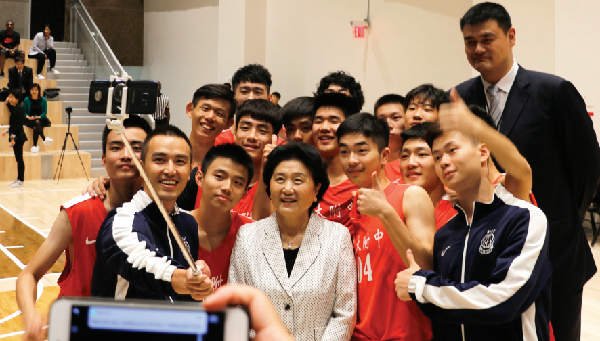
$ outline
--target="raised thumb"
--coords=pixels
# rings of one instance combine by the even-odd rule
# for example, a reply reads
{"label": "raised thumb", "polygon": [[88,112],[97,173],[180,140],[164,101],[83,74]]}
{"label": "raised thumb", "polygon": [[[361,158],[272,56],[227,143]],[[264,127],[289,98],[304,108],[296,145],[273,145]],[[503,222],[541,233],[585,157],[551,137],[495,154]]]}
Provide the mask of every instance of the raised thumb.
{"label": "raised thumb", "polygon": [[377,190],[381,190],[381,186],[379,181],[377,172],[375,170],[372,174],[372,189]]}
{"label": "raised thumb", "polygon": [[410,268],[417,265],[414,259],[414,256],[411,249],[407,249],[406,254],[407,258],[409,265],[408,263],[408,268]]}

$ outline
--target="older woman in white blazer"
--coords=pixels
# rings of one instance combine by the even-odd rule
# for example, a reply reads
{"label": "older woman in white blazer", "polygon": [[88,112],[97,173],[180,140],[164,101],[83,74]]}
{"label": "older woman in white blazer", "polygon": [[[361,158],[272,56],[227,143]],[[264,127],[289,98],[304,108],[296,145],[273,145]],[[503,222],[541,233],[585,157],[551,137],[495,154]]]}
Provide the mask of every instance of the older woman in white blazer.
{"label": "older woman in white blazer", "polygon": [[232,254],[229,275],[229,284],[242,283],[261,289],[271,299],[286,327],[298,341],[341,341],[350,339],[355,323],[356,303],[356,268],[351,239],[348,229],[341,224],[328,221],[314,213],[314,209],[330,185],[323,162],[319,154],[312,146],[290,142],[289,144],[276,147],[268,157],[263,169],[263,180],[276,213],[267,218],[241,227]]}

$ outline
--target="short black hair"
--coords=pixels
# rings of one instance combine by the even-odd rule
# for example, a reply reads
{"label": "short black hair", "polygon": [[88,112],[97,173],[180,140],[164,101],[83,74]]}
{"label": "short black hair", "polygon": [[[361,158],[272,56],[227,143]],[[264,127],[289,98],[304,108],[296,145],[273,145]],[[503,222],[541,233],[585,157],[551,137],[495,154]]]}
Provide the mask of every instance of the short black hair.
{"label": "short black hair", "polygon": [[449,96],[443,89],[437,88],[433,85],[429,83],[427,83],[418,86],[408,92],[405,99],[407,106],[410,106],[411,101],[418,100],[420,104],[422,104],[429,100],[432,106],[439,110],[441,104],[450,102]]}
{"label": "short black hair", "polygon": [[270,198],[270,181],[277,166],[282,162],[292,160],[296,160],[302,163],[309,171],[315,186],[321,184],[317,194],[317,201],[313,203],[309,210],[310,214],[322,199],[329,186],[330,182],[326,170],[326,166],[319,153],[313,146],[303,143],[288,140],[288,144],[277,146],[268,156],[265,164],[263,167],[263,180],[266,185],[266,192]]}
{"label": "short black hair", "polygon": [[40,85],[37,83],[32,83],[29,89],[30,91],[34,88],[37,88],[40,98],[41,96],[42,98],[42,94]]}
{"label": "short black hair", "polygon": [[194,93],[192,103],[195,108],[200,99],[222,99],[227,101],[230,105],[230,108],[227,119],[231,119],[236,110],[236,103],[233,91],[226,86],[221,84],[207,84],[197,89]]}
{"label": "short black hair", "polygon": [[339,109],[343,111],[345,120],[351,116],[359,112],[359,109],[355,101],[343,94],[339,93],[323,93],[315,98],[314,106],[313,110],[314,110],[313,118],[315,113],[322,107],[334,107]]}
{"label": "short black hair", "polygon": [[149,144],[154,137],[159,136],[169,136],[178,137],[184,139],[189,147],[190,151],[190,164],[192,160],[193,151],[191,143],[188,137],[182,130],[177,127],[170,124],[166,125],[162,125],[157,128],[147,135],[146,139],[143,144],[142,149],[142,161],[144,161],[148,151]]}
{"label": "short black hair", "polygon": [[45,24],[44,26],[44,30],[45,28],[49,28],[51,31],[51,27],[50,24]]}
{"label": "short black hair", "polygon": [[435,122],[423,122],[403,131],[400,135],[402,139],[402,147],[404,143],[411,139],[420,139],[426,141],[427,132]]}
{"label": "short black hair", "polygon": [[351,96],[356,103],[358,108],[357,111],[361,110],[363,106],[365,101],[363,92],[360,84],[356,81],[354,77],[343,71],[338,71],[330,73],[321,79],[318,85],[316,96],[323,95],[328,88],[331,84],[335,84],[347,89],[350,93]]}
{"label": "short black hair", "polygon": [[289,101],[284,105],[280,111],[282,119],[283,125],[286,126],[290,125],[292,120],[299,118],[305,117],[309,117],[312,119],[314,112],[313,108],[315,100],[314,97],[304,96],[306,97],[298,97]]}
{"label": "short black hair", "polygon": [[207,170],[215,159],[220,158],[230,159],[233,162],[242,166],[246,169],[248,178],[247,177],[246,189],[254,175],[254,170],[255,172],[253,161],[250,155],[245,151],[243,147],[233,144],[228,143],[212,147],[206,154],[201,164],[201,169],[203,176],[206,176]]}
{"label": "short black hair", "polygon": [[233,90],[234,92],[241,82],[247,82],[261,84],[265,85],[269,94],[272,83],[272,77],[269,71],[263,66],[259,64],[249,64],[237,70],[233,76],[232,80]]}
{"label": "short black hair", "polygon": [[7,20],[6,23],[7,24],[10,22],[12,22],[14,26],[14,21],[12,20]]}
{"label": "short black hair", "polygon": [[402,96],[398,94],[386,94],[378,99],[375,104],[374,107],[374,114],[377,115],[377,110],[382,106],[388,104],[398,104],[402,105],[405,110],[407,106],[406,99]]}
{"label": "short black hair", "polygon": [[[130,115],[123,123],[124,129],[131,128],[139,128],[145,131],[148,136],[152,131],[150,124],[146,120],[141,117],[137,115]],[[102,155],[106,155],[107,138],[111,130],[105,125],[102,136]]]}
{"label": "short black hair", "polygon": [[18,56],[14,58],[15,64],[19,62],[23,62],[24,64],[24,58],[20,56]]}
{"label": "short black hair", "polygon": [[20,100],[22,95],[20,89],[9,89],[8,94],[8,95],[12,95],[18,100]]}
{"label": "short black hair", "polygon": [[336,134],[339,144],[342,137],[351,134],[360,134],[368,138],[371,138],[377,145],[379,153],[380,152],[389,145],[389,126],[385,121],[377,119],[374,115],[367,113],[359,113],[343,121],[337,129]]}
{"label": "short black hair", "polygon": [[504,33],[506,34],[512,26],[510,15],[504,7],[498,3],[484,2],[485,3],[480,3],[473,6],[468,10],[460,20],[460,28],[462,32],[465,25],[476,25],[491,20],[495,20]]}
{"label": "short black hair", "polygon": [[443,135],[444,132],[438,122],[430,122],[432,123],[428,129],[426,133],[425,139],[427,143],[432,150],[433,152],[433,142],[442,135]]}
{"label": "short black hair", "polygon": [[281,97],[280,93],[278,92],[273,92],[272,95],[273,95],[280,99]]}
{"label": "short black hair", "polygon": [[240,106],[238,111],[236,114],[236,130],[241,119],[245,116],[249,116],[254,119],[267,122],[273,127],[273,134],[277,134],[280,130],[282,126],[280,111],[279,107],[270,101],[265,99],[252,99],[246,101]]}
{"label": "short black hair", "polygon": [[496,124],[493,118],[492,117],[486,110],[479,106],[474,104],[470,104],[472,105],[468,105],[468,107],[473,114],[484,121],[484,122],[495,130],[497,130],[498,129]]}

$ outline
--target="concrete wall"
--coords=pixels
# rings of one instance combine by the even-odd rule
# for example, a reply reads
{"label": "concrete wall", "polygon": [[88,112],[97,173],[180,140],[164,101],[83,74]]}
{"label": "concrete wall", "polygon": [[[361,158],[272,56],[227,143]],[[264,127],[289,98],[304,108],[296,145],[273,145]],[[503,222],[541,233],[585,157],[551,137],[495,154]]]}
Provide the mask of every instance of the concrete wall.
{"label": "concrete wall", "polygon": [[5,24],[9,20],[13,20],[15,24],[14,30],[20,33],[22,39],[28,39],[29,25],[29,0],[5,0],[0,2],[0,30],[5,30],[6,28]]}

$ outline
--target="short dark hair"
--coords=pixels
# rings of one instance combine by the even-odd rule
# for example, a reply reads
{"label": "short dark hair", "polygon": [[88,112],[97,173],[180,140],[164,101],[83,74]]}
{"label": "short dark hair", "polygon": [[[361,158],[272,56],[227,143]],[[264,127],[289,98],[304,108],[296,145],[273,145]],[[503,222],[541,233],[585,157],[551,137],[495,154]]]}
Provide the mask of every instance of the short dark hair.
{"label": "short dark hair", "polygon": [[272,77],[269,71],[263,66],[259,64],[249,64],[237,70],[233,76],[232,80],[233,90],[234,92],[241,82],[247,82],[261,84],[265,85],[269,94],[272,83]]}
{"label": "short dark hair", "polygon": [[377,110],[382,106],[388,104],[398,104],[402,105],[405,110],[407,106],[407,105],[406,101],[404,97],[398,94],[388,94],[379,98],[376,102],[374,106],[374,114],[377,115]]}
{"label": "short dark hair", "polygon": [[474,104],[470,104],[472,105],[468,105],[468,107],[473,114],[484,121],[484,122],[495,130],[497,130],[497,126],[493,118],[492,117],[486,110],[479,106]]}
{"label": "short dark hair", "polygon": [[209,149],[201,163],[201,169],[203,176],[206,176],[207,170],[216,158],[223,158],[231,160],[233,162],[242,166],[246,169],[248,178],[247,177],[246,189],[254,175],[254,170],[255,172],[253,161],[251,157],[244,149],[244,148],[235,144],[224,144],[216,146]]}
{"label": "short dark hair", "polygon": [[335,84],[347,89],[350,93],[351,96],[356,103],[358,108],[357,111],[361,110],[363,106],[365,101],[363,92],[360,84],[356,81],[354,77],[343,71],[338,71],[336,72],[332,72],[327,75],[320,80],[317,91],[316,95],[318,96],[324,93],[328,88],[331,84]]}
{"label": "short dark hair", "polygon": [[368,138],[371,138],[377,145],[379,153],[389,144],[389,127],[387,123],[382,120],[377,119],[375,116],[368,113],[359,113],[343,121],[337,129],[336,134],[339,143],[342,137],[351,134],[360,134]]}
{"label": "short dark hair", "polygon": [[[123,123],[124,129],[131,128],[139,128],[146,132],[147,136],[153,131],[150,125],[146,120],[141,117],[137,115],[130,115]],[[108,126],[105,126],[102,136],[102,155],[106,154],[107,139],[111,129],[108,128]]]}
{"label": "short dark hair", "polygon": [[277,166],[282,162],[292,160],[296,160],[302,163],[309,171],[315,185],[321,184],[317,194],[317,201],[312,204],[308,213],[312,213],[322,199],[329,186],[330,182],[327,173],[325,163],[322,159],[318,151],[312,146],[304,143],[300,143],[290,140],[287,144],[278,146],[268,155],[265,165],[263,167],[263,180],[266,185],[266,192],[270,198],[270,181]]}
{"label": "short dark hair", "polygon": [[45,24],[44,26],[44,30],[45,28],[49,28],[51,31],[51,27],[50,24]]}
{"label": "short dark hair", "polygon": [[15,64],[19,62],[23,62],[24,64],[24,58],[20,56],[18,56],[14,58]]}
{"label": "short dark hair", "polygon": [[41,88],[39,84],[37,83],[32,83],[29,89],[30,91],[34,88],[37,88],[38,92],[40,97],[42,97]]}
{"label": "short dark hair", "polygon": [[290,125],[292,120],[299,118],[305,117],[309,117],[312,119],[314,112],[313,108],[315,100],[314,97],[307,97],[298,97],[289,101],[284,105],[280,111],[282,119],[283,125],[286,126]]}
{"label": "short dark hair", "polygon": [[495,20],[503,31],[505,35],[512,26],[510,15],[502,5],[490,2],[483,2],[485,3],[480,3],[473,6],[468,10],[460,20],[460,28],[462,32],[465,25],[476,25],[491,20]]}
{"label": "short dark hair", "polygon": [[22,95],[20,89],[9,89],[8,94],[8,95],[12,95],[18,100],[20,100]]}
{"label": "short dark hair", "polygon": [[410,106],[410,102],[414,100],[418,100],[422,104],[429,100],[432,106],[439,110],[441,104],[450,102],[449,97],[447,93],[441,89],[436,87],[430,83],[426,83],[418,86],[408,92],[405,99],[407,106]]}
{"label": "short dark hair", "polygon": [[281,97],[280,93],[278,92],[273,92],[272,95],[273,95],[280,99]]}
{"label": "short dark hair", "polygon": [[241,119],[245,116],[249,116],[254,119],[267,122],[273,127],[273,134],[277,134],[282,127],[281,118],[279,107],[270,101],[265,99],[252,99],[246,101],[240,106],[238,111],[236,114],[236,130]]}
{"label": "short dark hair", "polygon": [[14,24],[14,21],[12,20],[7,20],[6,23],[7,25],[10,21],[11,22]]}
{"label": "short dark hair", "polygon": [[433,142],[442,135],[443,135],[444,131],[441,128],[438,122],[430,122],[432,123],[428,129],[425,138],[426,142],[433,151]]}
{"label": "short dark hair", "polygon": [[230,105],[230,109],[228,115],[228,119],[231,119],[236,110],[236,103],[233,91],[226,86],[221,84],[207,84],[197,89],[194,93],[192,103],[195,108],[200,99],[222,99],[227,101]]}
{"label": "short dark hair", "polygon": [[177,127],[170,124],[166,124],[168,125],[163,125],[157,128],[148,134],[143,144],[142,149],[142,161],[144,161],[148,151],[149,144],[154,137],[159,136],[169,136],[178,137],[184,139],[189,147],[190,151],[190,164],[193,153],[192,145],[187,135]]}
{"label": "short dark hair", "polygon": [[420,139],[426,141],[427,132],[435,122],[423,122],[403,131],[400,135],[402,139],[402,147],[404,143],[411,139]]}
{"label": "short dark hair", "polygon": [[343,111],[345,119],[346,119],[360,111],[355,101],[343,94],[339,93],[323,93],[315,98],[314,106],[313,110],[314,110],[313,118],[315,113],[322,107],[334,107],[339,109]]}

